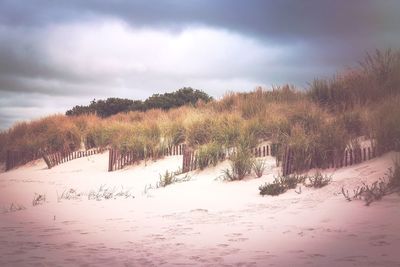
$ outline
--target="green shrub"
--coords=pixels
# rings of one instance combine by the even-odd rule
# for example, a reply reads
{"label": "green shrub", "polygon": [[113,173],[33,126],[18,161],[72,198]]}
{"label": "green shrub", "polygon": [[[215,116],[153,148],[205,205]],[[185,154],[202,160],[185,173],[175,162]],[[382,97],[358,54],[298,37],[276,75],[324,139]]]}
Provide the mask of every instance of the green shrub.
{"label": "green shrub", "polygon": [[252,168],[257,178],[260,178],[263,174],[266,168],[266,164],[265,160],[261,159],[257,159],[253,161],[253,163]]}
{"label": "green shrub", "polygon": [[322,175],[319,171],[315,174],[307,177],[308,183],[306,180],[305,184],[306,186],[311,187],[317,188],[321,188],[327,185],[331,182],[332,179],[333,178],[326,175]]}
{"label": "green shrub", "polygon": [[223,156],[222,149],[220,145],[216,143],[210,143],[200,146],[200,147],[197,154],[197,161],[198,165],[201,170],[209,166],[210,165],[216,166],[218,162],[224,158]]}
{"label": "green shrub", "polygon": [[286,192],[287,188],[278,180],[274,180],[273,183],[266,183],[266,184],[259,187],[260,193],[262,196],[267,195],[276,196]]}
{"label": "green shrub", "polygon": [[288,190],[289,189],[294,189],[296,188],[298,183],[302,183],[304,180],[303,176],[299,176],[295,174],[291,174],[293,175],[282,176],[278,178],[280,183]]}
{"label": "green shrub", "polygon": [[223,175],[225,180],[233,181],[236,180],[242,180],[246,175],[250,174],[253,164],[253,159],[249,149],[247,149],[239,147],[236,152],[230,158],[230,169],[227,169],[223,171]]}
{"label": "green shrub", "polygon": [[[262,196],[266,195],[270,195],[275,196],[284,193],[290,189],[295,189],[299,183],[304,184],[307,186],[313,186],[319,188],[325,185],[326,179],[321,174],[322,180],[319,175],[311,176],[292,174],[285,176],[280,176],[276,177],[272,183],[266,183],[259,187],[260,193]],[[309,184],[305,184],[306,182],[307,179],[311,180]]]}
{"label": "green shrub", "polygon": [[165,175],[160,175],[160,179],[158,185],[158,187],[165,187],[175,182],[176,180],[176,174],[173,172],[169,172],[168,170],[163,174]]}
{"label": "green shrub", "polygon": [[231,162],[231,166],[233,174],[234,174],[235,180],[242,180],[245,176],[251,172],[251,168],[253,163],[253,159],[251,158],[251,154],[249,150],[239,148],[237,152],[230,158]]}

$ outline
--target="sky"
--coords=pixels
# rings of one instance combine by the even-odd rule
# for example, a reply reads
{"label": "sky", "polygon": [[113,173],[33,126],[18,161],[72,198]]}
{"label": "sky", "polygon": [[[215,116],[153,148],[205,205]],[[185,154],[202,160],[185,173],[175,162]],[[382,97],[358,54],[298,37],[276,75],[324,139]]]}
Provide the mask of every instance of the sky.
{"label": "sky", "polygon": [[76,105],[87,105],[91,100],[112,97],[144,99],[155,93],[171,92],[183,87],[199,88],[217,99],[230,91],[250,91],[261,85],[266,88],[289,83],[304,90],[314,78],[328,78],[345,69],[357,65],[367,52],[372,52],[376,49],[399,49],[400,39],[400,0],[339,0],[331,1],[309,0],[300,1],[296,0],[166,0],[162,1],[148,0],[139,1],[129,0],[101,0],[38,1],[0,0],[0,129],[5,130],[17,121],[37,118],[55,113],[62,113]]}

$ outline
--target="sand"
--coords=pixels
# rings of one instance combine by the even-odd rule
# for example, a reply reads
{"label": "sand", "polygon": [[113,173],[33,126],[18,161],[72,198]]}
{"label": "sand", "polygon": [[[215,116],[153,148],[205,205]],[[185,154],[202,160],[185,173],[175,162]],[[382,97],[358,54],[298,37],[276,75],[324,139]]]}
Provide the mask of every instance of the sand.
{"label": "sand", "polygon": [[[275,167],[275,158],[267,157],[269,168],[262,178],[249,177],[242,181],[225,182],[218,178],[229,163],[225,162],[203,171],[190,172],[190,181],[173,184],[163,188],[144,189],[156,185],[161,173],[180,169],[182,162],[182,156],[173,156],[153,162],[142,163],[119,171],[107,172],[108,152],[102,154],[74,160],[48,170],[44,162],[40,160],[14,170],[0,174],[0,266],[102,266],[279,266],[400,266],[400,195],[393,194],[367,207],[362,201],[347,202],[340,193],[342,185],[351,190],[364,182],[371,183],[383,175],[392,164],[393,152],[360,164],[335,170],[331,169],[323,172],[333,176],[332,184],[320,189],[301,187],[301,195],[291,190],[279,196],[260,197],[258,187],[268,181],[272,181],[279,169]],[[135,197],[97,200],[89,200],[86,194],[92,190],[97,190],[101,185],[110,188],[129,190]],[[58,199],[61,193],[71,188],[84,194],[77,199]],[[36,206],[31,205],[35,194],[46,195],[46,201]],[[12,203],[25,209],[14,211],[8,210]]]}

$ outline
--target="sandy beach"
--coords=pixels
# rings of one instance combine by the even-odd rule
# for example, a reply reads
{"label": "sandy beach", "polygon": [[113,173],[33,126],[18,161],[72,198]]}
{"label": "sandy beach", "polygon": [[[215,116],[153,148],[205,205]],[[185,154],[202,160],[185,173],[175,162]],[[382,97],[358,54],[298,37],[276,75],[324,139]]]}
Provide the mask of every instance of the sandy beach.
{"label": "sandy beach", "polygon": [[[275,165],[275,158],[267,157],[268,168],[263,177],[257,178],[250,176],[242,181],[228,182],[220,180],[221,171],[229,165],[227,161],[206,170],[189,172],[190,180],[170,185],[164,188],[155,188],[161,174],[167,170],[176,172],[182,165],[182,156],[174,156],[129,167],[119,171],[107,172],[108,151],[102,154],[74,160],[48,170],[43,160],[39,160],[11,171],[0,173],[0,262],[0,266],[93,266],[100,265],[131,266],[350,266],[400,266],[400,256],[398,252],[400,245],[400,196],[393,194],[367,207],[362,201],[347,202],[340,193],[342,186],[351,190],[363,182],[372,183],[382,176],[393,163],[394,152],[353,166],[335,170],[331,169],[322,172],[333,176],[330,184],[320,189],[307,188],[299,184],[297,188],[275,197],[259,195],[258,186],[273,180],[279,170]],[[119,190],[129,190],[130,197],[120,196],[113,199],[89,200],[87,194],[102,187]],[[72,189],[82,195],[74,199],[59,199],[61,194]],[[46,200],[37,205],[31,204],[35,194],[45,195]],[[25,209],[15,211],[8,210],[12,203]]]}

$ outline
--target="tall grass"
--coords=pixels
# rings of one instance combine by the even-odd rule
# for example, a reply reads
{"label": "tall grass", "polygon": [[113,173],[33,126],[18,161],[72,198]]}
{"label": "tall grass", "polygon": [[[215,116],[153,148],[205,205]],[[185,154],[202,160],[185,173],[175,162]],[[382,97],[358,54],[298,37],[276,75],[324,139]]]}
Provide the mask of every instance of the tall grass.
{"label": "tall grass", "polygon": [[400,95],[396,96],[398,97],[393,97],[379,104],[372,113],[370,119],[372,123],[372,135],[376,140],[377,146],[380,153],[393,149],[400,152]]}
{"label": "tall grass", "polygon": [[184,143],[198,150],[204,162],[203,167],[216,163],[219,153],[225,149],[235,147],[245,147],[242,154],[264,139],[272,140],[274,144],[274,154],[280,157],[286,144],[290,145],[294,153],[296,169],[301,170],[311,167],[321,167],[339,158],[345,147],[358,136],[365,135],[374,138],[381,152],[393,149],[400,150],[400,80],[400,52],[388,50],[367,55],[360,66],[339,74],[330,79],[313,81],[308,91],[301,91],[289,85],[275,87],[270,90],[259,88],[251,92],[241,93],[228,93],[221,100],[204,103],[199,103],[195,106],[184,106],[168,110],[155,109],[144,112],[137,111],[117,114],[106,118],[100,118],[93,115],[87,115],[68,117],[61,115],[50,116],[36,121],[18,123],[8,130],[0,133],[0,160],[4,161],[6,150],[11,149],[25,152],[42,151],[55,151],[63,149],[78,150],[82,139],[87,148],[113,146],[125,150],[134,150],[146,157],[158,157],[166,147]]}

